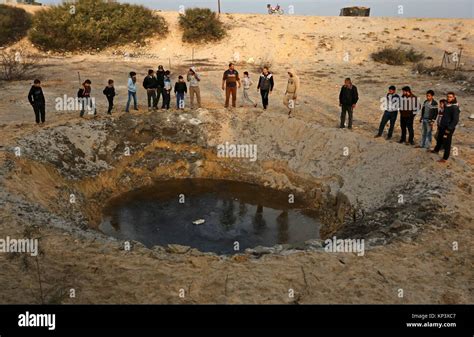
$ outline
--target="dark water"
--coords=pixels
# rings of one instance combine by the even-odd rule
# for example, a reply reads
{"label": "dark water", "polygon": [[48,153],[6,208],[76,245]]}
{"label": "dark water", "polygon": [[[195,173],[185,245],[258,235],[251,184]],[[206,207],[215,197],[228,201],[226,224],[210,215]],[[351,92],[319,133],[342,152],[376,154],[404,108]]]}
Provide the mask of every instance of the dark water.
{"label": "dark water", "polygon": [[[240,251],[260,245],[265,246],[289,243],[301,243],[309,239],[319,238],[319,230],[320,224],[315,213],[302,209],[304,204],[296,200],[294,204],[289,203],[288,194],[254,185],[238,182],[197,179],[184,179],[157,183],[154,187],[130,192],[111,202],[104,208],[103,219],[100,229],[106,234],[124,240],[136,240],[149,247],[156,245],[179,244],[193,247],[205,252],[213,252],[221,254],[231,254],[240,252],[234,250],[234,242],[239,241]],[[205,219],[204,223],[198,226],[192,223],[198,219]],[[184,203],[180,203],[180,195],[184,195]]]}

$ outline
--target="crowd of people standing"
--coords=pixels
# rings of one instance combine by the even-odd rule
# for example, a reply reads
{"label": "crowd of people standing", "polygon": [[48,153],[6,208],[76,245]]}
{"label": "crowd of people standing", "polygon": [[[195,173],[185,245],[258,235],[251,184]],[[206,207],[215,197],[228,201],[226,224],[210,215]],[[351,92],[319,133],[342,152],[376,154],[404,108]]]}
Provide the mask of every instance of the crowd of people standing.
{"label": "crowd of people standing", "polygon": [[[396,93],[396,87],[391,84],[386,95],[383,99],[383,112],[376,137],[381,137],[388,122],[389,127],[386,139],[392,138],[398,114],[400,114],[400,122],[401,136],[399,143],[404,143],[408,145],[415,145],[414,136],[414,122],[418,113],[421,126],[421,136],[418,147],[427,149],[435,154],[444,148],[444,155],[440,162],[444,162],[449,158],[453,135],[459,120],[460,109],[454,92],[448,92],[446,99],[441,99],[438,104],[434,98],[435,94],[433,90],[427,90],[425,99],[422,105],[409,86],[402,87],[402,97]],[[172,90],[176,98],[176,109],[184,109],[186,93],[190,96],[190,104],[192,109],[201,107],[201,94],[200,87],[201,77],[194,67],[189,68],[185,78],[180,74],[173,88],[169,70],[160,65],[157,71],[149,69],[141,84],[146,91],[148,111],[158,111],[161,98],[161,109],[170,109]],[[238,89],[243,87],[242,93],[241,108],[248,104],[257,108],[257,103],[252,99],[251,88],[254,84],[248,71],[244,71],[242,80],[234,64],[230,63],[222,78],[222,89],[225,94],[225,108],[236,107]],[[359,99],[359,93],[357,88],[352,82],[350,78],[346,78],[340,90],[339,96],[340,116],[340,128],[346,128],[346,117],[348,117],[347,129],[352,129],[353,121],[353,114]],[[292,119],[294,112],[300,88],[300,81],[294,69],[287,70],[288,77],[283,99],[283,104],[288,110],[288,117]],[[45,123],[45,100],[40,80],[36,79],[28,94],[28,99],[35,113],[36,123]],[[274,76],[268,67],[263,67],[262,72],[259,76],[256,88],[260,95],[263,109],[267,110],[275,84]],[[97,111],[92,99],[91,81],[87,79],[83,83],[77,94],[80,105],[80,117],[83,117],[86,109],[97,115]],[[133,71],[129,73],[127,85],[127,100],[124,112],[129,112],[133,100],[133,110],[138,110],[137,87],[137,73]],[[113,79],[109,79],[107,85],[103,91],[108,103],[107,113],[112,114],[116,92]],[[431,144],[435,128],[436,145],[431,151]]]}
{"label": "crowd of people standing", "polygon": [[[448,92],[446,98],[439,101],[439,103],[434,99],[435,93],[431,89],[426,92],[426,98],[422,104],[418,98],[413,94],[409,86],[403,86],[401,98],[396,92],[396,87],[391,84],[383,102],[384,111],[380,123],[376,138],[381,137],[385,128],[387,123],[390,122],[388,133],[386,139],[391,140],[398,113],[400,111],[400,119],[401,137],[398,143],[409,145],[413,145],[418,148],[423,148],[433,153],[438,153],[443,147],[444,151],[443,158],[438,161],[443,163],[447,161],[450,155],[452,139],[454,132],[459,121],[460,111],[456,96],[454,92]],[[421,125],[421,132],[420,143],[416,145],[414,139],[415,134],[414,127],[415,120],[417,115],[419,115],[418,121]],[[433,133],[435,129],[436,146],[432,149],[431,148]]]}

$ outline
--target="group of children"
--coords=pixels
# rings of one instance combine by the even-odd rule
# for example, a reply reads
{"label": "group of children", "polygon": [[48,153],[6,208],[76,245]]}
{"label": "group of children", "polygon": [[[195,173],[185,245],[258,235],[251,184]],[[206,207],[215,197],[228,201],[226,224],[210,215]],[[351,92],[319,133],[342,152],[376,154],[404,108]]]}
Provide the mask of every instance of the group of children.
{"label": "group of children", "polygon": [[[161,109],[170,109],[171,94],[172,88],[170,75],[170,71],[166,70],[160,65],[157,71],[150,69],[147,76],[143,79],[143,86],[147,93],[148,111],[157,110],[160,99],[162,96],[162,104]],[[81,108],[80,116],[83,117],[86,108],[93,109],[95,116],[97,112],[91,98],[91,81],[87,79],[79,90],[77,96],[80,102]],[[130,111],[130,106],[133,100],[133,109],[138,111],[137,86],[137,76],[136,72],[130,72],[128,77],[127,88],[128,97],[125,109],[126,113]],[[176,96],[176,105],[177,109],[184,109],[184,104],[185,94],[189,91],[184,78],[181,74],[174,86],[174,92]],[[108,102],[107,114],[111,114],[114,107],[114,99],[117,94],[115,90],[113,79],[109,79],[108,84],[103,90],[103,94],[105,95]],[[192,105],[194,96],[196,94],[199,107],[201,102],[199,87],[193,82],[200,82],[199,76],[195,73],[194,68],[190,68],[187,80],[191,82],[192,95],[191,99]]]}
{"label": "group of children", "polygon": [[[396,92],[396,87],[391,85],[383,103],[384,111],[379,127],[378,132],[375,137],[381,137],[386,124],[390,122],[388,133],[386,139],[391,139],[399,110],[400,112],[400,117],[401,137],[398,143],[404,143],[408,145],[415,145],[414,138],[414,126],[415,116],[420,112],[419,122],[421,125],[421,139],[417,148],[425,148],[428,152],[437,153],[444,147],[444,153],[443,158],[438,161],[444,163],[450,156],[452,137],[459,120],[460,111],[456,96],[453,92],[448,92],[446,99],[441,99],[438,104],[434,98],[435,94],[433,90],[426,91],[426,98],[421,105],[409,86],[403,87],[401,98]],[[433,132],[436,127],[436,132],[434,136],[436,140],[436,146],[431,151],[431,144],[433,136]],[[407,130],[408,132],[408,141],[407,138]]]}

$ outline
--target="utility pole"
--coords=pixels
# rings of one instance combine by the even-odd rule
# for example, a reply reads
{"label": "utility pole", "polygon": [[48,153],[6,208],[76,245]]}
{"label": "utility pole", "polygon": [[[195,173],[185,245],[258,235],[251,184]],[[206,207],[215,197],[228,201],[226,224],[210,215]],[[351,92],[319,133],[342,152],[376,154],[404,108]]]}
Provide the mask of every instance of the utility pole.
{"label": "utility pole", "polygon": [[220,0],[218,0],[218,14],[222,13],[221,12]]}

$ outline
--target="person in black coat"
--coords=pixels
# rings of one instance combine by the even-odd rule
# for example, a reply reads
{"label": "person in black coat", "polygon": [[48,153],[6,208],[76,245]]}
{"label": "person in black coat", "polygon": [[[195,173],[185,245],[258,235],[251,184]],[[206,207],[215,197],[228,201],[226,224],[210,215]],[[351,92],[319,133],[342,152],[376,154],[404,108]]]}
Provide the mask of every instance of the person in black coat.
{"label": "person in black coat", "polygon": [[146,89],[147,93],[148,105],[148,109],[150,112],[153,106],[154,111],[155,109],[156,111],[158,105],[157,96],[158,83],[157,79],[154,74],[154,70],[150,69],[148,72],[148,76],[145,77],[143,83],[143,87]]}
{"label": "person in black coat", "polygon": [[[156,73],[157,85],[157,104],[159,104],[160,98],[160,97],[163,93],[164,87],[165,74],[166,72],[163,66],[161,65],[159,65]],[[165,97],[163,94],[163,105],[164,103]]]}
{"label": "person in black coat", "polygon": [[443,145],[444,149],[444,153],[443,158],[438,161],[442,163],[447,161],[450,155],[451,146],[453,134],[457,125],[459,121],[460,111],[455,94],[452,92],[448,92],[447,97],[447,102],[441,119],[437,136],[437,143],[432,153],[438,153]]}
{"label": "person in black coat", "polygon": [[39,79],[35,79],[33,85],[30,89],[28,96],[28,99],[33,108],[35,115],[36,122],[38,125],[41,121],[42,125],[45,121],[45,98],[41,86],[41,82]]}
{"label": "person in black coat", "polygon": [[108,82],[108,86],[105,87],[103,91],[103,93],[106,97],[108,101],[108,112],[106,112],[110,115],[112,111],[114,105],[113,103],[115,95],[116,95],[114,85],[114,81],[111,79],[109,79]]}
{"label": "person in black coat", "polygon": [[180,75],[178,78],[178,82],[175,83],[174,91],[176,96],[177,102],[177,109],[184,109],[184,104],[185,95],[187,92],[187,86],[185,81],[184,83],[184,77]]}
{"label": "person in black coat", "polygon": [[269,72],[269,71],[268,67],[264,67],[262,73],[259,78],[259,81],[257,86],[257,90],[259,90],[262,98],[262,101],[263,109],[266,110],[268,106],[269,102],[269,96],[272,91],[273,91],[274,85],[274,81],[273,74]]}
{"label": "person in black coat", "polygon": [[353,120],[353,111],[359,99],[357,87],[353,85],[350,78],[345,78],[344,84],[341,88],[339,96],[339,105],[341,108],[341,117],[340,128],[344,128],[345,126],[346,113],[349,115],[348,128],[351,129]]}

